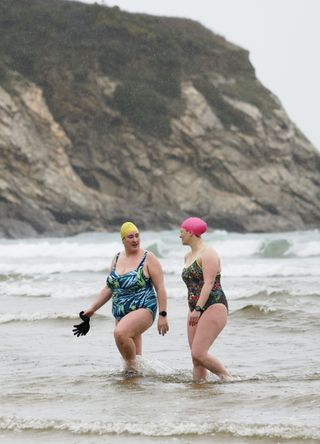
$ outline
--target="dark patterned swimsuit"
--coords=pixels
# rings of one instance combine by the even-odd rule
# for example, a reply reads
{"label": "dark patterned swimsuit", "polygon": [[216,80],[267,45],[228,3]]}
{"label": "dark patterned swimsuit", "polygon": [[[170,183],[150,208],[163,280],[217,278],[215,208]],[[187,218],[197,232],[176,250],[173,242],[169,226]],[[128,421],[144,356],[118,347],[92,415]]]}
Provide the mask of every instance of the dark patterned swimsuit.
{"label": "dark patterned swimsuit", "polygon": [[[182,278],[186,285],[188,290],[188,304],[191,311],[193,310],[197,304],[204,282],[202,268],[196,259],[190,266],[183,269],[182,274]],[[228,303],[225,295],[222,289],[221,284],[221,273],[219,272],[216,276],[214,284],[210,293],[207,301],[203,308],[206,309],[210,306],[214,304],[221,303],[225,305],[228,311]]]}

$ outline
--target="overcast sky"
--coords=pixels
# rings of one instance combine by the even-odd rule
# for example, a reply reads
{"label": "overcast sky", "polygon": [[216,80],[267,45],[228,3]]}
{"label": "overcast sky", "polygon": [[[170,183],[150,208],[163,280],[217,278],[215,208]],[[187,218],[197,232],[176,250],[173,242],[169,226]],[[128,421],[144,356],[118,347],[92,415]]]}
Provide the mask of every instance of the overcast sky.
{"label": "overcast sky", "polygon": [[249,51],[251,62],[255,68],[258,79],[279,98],[290,117],[315,146],[320,150],[320,118],[319,114],[320,94],[320,0],[160,0],[85,0],[86,3],[103,3],[109,6],[118,6],[122,9],[132,12],[143,12],[148,14],[191,18],[200,22],[208,28]]}

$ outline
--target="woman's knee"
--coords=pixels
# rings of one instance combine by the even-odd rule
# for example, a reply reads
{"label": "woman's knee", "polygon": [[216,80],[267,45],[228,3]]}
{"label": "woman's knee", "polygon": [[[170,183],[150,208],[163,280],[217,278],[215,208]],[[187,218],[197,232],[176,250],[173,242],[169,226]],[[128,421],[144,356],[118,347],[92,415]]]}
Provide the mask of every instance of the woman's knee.
{"label": "woman's knee", "polygon": [[204,363],[208,352],[197,349],[192,349],[191,352],[193,364],[196,366],[203,366]]}
{"label": "woman's knee", "polygon": [[114,336],[115,340],[117,343],[121,343],[127,340],[129,336],[128,335],[128,334],[121,326],[117,325],[114,331]]}

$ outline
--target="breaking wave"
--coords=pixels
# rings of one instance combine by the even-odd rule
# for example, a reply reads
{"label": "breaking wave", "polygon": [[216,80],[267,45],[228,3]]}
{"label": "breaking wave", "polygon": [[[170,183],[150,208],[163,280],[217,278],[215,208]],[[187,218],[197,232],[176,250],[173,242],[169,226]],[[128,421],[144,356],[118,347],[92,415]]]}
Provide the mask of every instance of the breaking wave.
{"label": "breaking wave", "polygon": [[258,254],[260,256],[268,258],[276,258],[283,257],[288,254],[290,250],[291,244],[288,240],[284,239],[278,239],[276,240],[266,241],[262,243],[263,244],[259,247]]}
{"label": "breaking wave", "polygon": [[241,308],[232,312],[232,315],[238,314],[253,315],[266,315],[271,313],[273,314],[279,312],[280,314],[281,310],[278,309],[273,307],[268,307],[267,305],[259,304],[248,304]]}
{"label": "breaking wave", "polygon": [[19,432],[28,430],[45,432],[46,431],[64,431],[79,435],[110,435],[115,434],[136,435],[154,437],[158,437],[198,435],[203,435],[215,433],[228,434],[235,437],[254,438],[292,439],[301,440],[311,439],[315,440],[320,438],[320,431],[319,427],[313,426],[309,427],[291,424],[248,424],[223,421],[198,423],[187,421],[170,421],[148,422],[141,423],[116,421],[117,422],[100,421],[84,422],[75,420],[71,421],[67,421],[58,419],[48,419],[20,418],[16,416],[0,416],[0,429],[4,431],[12,431]]}
{"label": "breaking wave", "polygon": [[[79,316],[75,314],[63,313],[44,313],[37,312],[33,313],[12,313],[0,314],[0,324],[3,324],[13,322],[32,322],[36,321],[59,320],[79,320]],[[108,316],[101,314],[96,314],[95,318],[105,318]]]}

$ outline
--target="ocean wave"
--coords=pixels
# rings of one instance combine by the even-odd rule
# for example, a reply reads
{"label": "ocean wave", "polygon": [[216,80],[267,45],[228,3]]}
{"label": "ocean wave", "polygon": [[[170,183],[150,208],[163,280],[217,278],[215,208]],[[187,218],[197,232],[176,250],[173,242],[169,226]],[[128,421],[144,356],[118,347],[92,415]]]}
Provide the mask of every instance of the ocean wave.
{"label": "ocean wave", "polygon": [[103,258],[95,260],[89,260],[67,261],[65,257],[60,260],[51,260],[47,262],[36,257],[33,262],[19,262],[14,260],[8,261],[5,263],[1,264],[1,269],[2,275],[17,275],[30,276],[45,275],[61,273],[82,273],[91,272],[98,273],[102,272],[106,273],[110,266],[111,262],[111,257],[110,260]]}
{"label": "ocean wave", "polygon": [[264,241],[260,245],[256,255],[266,258],[286,258],[303,257],[303,258],[320,256],[320,242],[318,241],[301,242],[293,241],[289,241],[286,239],[276,239]]}
{"label": "ocean wave", "polygon": [[280,382],[301,383],[304,381],[319,381],[320,374],[317,370],[316,372],[307,372],[304,374],[300,372],[298,373],[283,375],[278,375],[267,373],[260,373],[248,376],[244,375],[233,375],[233,379],[230,383],[245,382],[252,382],[254,383],[258,381],[261,382],[276,383]]}
{"label": "ocean wave", "polygon": [[316,257],[320,256],[320,241],[306,241],[304,242],[300,242],[294,243],[290,250],[290,254],[295,257],[304,257],[302,258],[309,257]]}
{"label": "ocean wave", "polygon": [[8,258],[24,259],[35,258],[67,258],[71,259],[88,258],[103,258],[108,257],[112,258],[115,254],[123,248],[119,237],[119,241],[101,240],[98,242],[85,242],[63,239],[54,239],[26,241],[14,241],[3,243],[1,245],[2,256]]}
{"label": "ocean wave", "polygon": [[147,245],[147,247],[145,249],[152,252],[153,253],[159,258],[164,258],[169,252],[169,250],[161,240],[159,240]]}
{"label": "ocean wave", "polygon": [[93,298],[104,284],[104,280],[101,280],[99,287],[97,282],[84,282],[78,283],[77,287],[74,286],[73,282],[68,282],[58,281],[53,284],[51,281],[34,282],[26,280],[26,281],[0,283],[0,295],[23,298],[43,298],[66,299]]}
{"label": "ocean wave", "polygon": [[306,406],[311,407],[317,405],[318,407],[320,400],[320,398],[318,393],[313,393],[311,394],[307,394],[297,395],[288,402],[291,406],[297,406],[295,407],[302,406]]}
{"label": "ocean wave", "polygon": [[198,435],[216,434],[220,433],[225,434],[229,434],[236,437],[255,438],[291,439],[302,440],[311,439],[315,440],[320,438],[320,428],[315,426],[297,425],[291,423],[277,424],[272,424],[240,423],[223,421],[211,422],[203,422],[199,423],[187,421],[169,421],[147,422],[140,423],[134,422],[127,422],[118,421],[114,422],[100,421],[85,422],[77,420],[44,419],[28,418],[23,418],[15,416],[0,416],[0,430],[19,432],[29,430],[45,432],[54,430],[59,431],[66,431],[73,434],[84,435],[110,435],[115,434],[136,435],[154,437],[158,437]]}
{"label": "ocean wave", "polygon": [[307,373],[304,377],[304,379],[311,381],[316,380],[317,382],[320,378],[320,372],[310,372],[312,373]]}
{"label": "ocean wave", "polygon": [[295,293],[287,290],[275,291],[271,291],[264,290],[248,295],[243,295],[236,298],[238,300],[243,300],[247,301],[254,300],[254,301],[258,300],[265,301],[270,300],[275,301],[273,300],[279,301],[294,300],[298,298],[304,299],[314,300],[318,301],[320,297],[320,293],[310,293],[304,292],[303,294],[299,293]]}
{"label": "ocean wave", "polygon": [[245,295],[237,297],[238,300],[247,300],[245,301],[254,300],[258,300],[265,301],[271,298],[271,299],[275,298],[278,299],[291,297],[293,295],[288,291],[284,290],[280,291],[272,291],[270,292],[266,290],[263,290],[249,295]]}
{"label": "ocean wave", "polygon": [[248,315],[253,315],[257,316],[258,315],[262,316],[267,315],[271,313],[273,314],[278,312],[279,313],[283,311],[274,307],[270,307],[266,305],[260,304],[248,304],[241,308],[233,311],[231,315],[243,314]]}
{"label": "ocean wave", "polygon": [[[13,281],[18,282],[28,278],[28,276],[23,274],[12,272],[14,273],[2,273],[4,272],[0,273],[0,283],[2,282]],[[2,269],[1,271],[3,271]]]}
{"label": "ocean wave", "polygon": [[320,256],[320,241],[318,232],[312,235],[316,239],[310,239],[311,234],[305,233],[296,234],[288,233],[282,237],[278,237],[267,235],[264,239],[262,235],[258,236],[242,235],[235,237],[232,235],[226,236],[225,239],[214,240],[210,243],[218,250],[222,257],[228,258],[245,257],[259,257],[268,259],[273,258],[290,258],[301,257],[305,258],[309,257],[311,258]]}
{"label": "ocean wave", "polygon": [[[230,316],[235,319],[242,319],[257,322],[255,321],[262,320],[277,323],[277,329],[285,332],[300,334],[306,331],[310,331],[318,328],[318,320],[319,316],[318,311],[315,312],[312,307],[299,301],[299,310],[297,310],[297,301],[292,304],[280,305],[275,303],[265,304],[248,304],[242,307],[230,311]],[[295,328],[291,325],[294,318],[295,320]]]}
{"label": "ocean wave", "polygon": [[[0,324],[15,322],[27,322],[55,320],[79,320],[78,315],[74,313],[70,314],[71,313],[44,313],[36,312],[34,313],[12,313],[0,314]],[[102,317],[106,318],[108,316],[101,314],[97,314],[94,318]]]}
{"label": "ocean wave", "polygon": [[[223,235],[216,233],[208,233],[206,241],[219,252],[222,259],[224,275],[246,277],[258,276],[270,277],[295,276],[299,273],[309,276],[317,276],[318,270],[312,258],[320,256],[320,237],[318,232],[296,233],[268,234],[242,234],[228,233]],[[1,255],[0,262],[0,282],[9,279],[9,275],[16,275],[18,280],[21,275],[31,276],[48,275],[56,273],[96,273],[107,272],[115,254],[123,248],[118,234],[101,235],[94,233],[89,236],[59,239],[5,240],[0,240]],[[159,258],[166,272],[180,275],[183,264],[183,258],[186,251],[181,244],[179,237],[174,231],[168,232],[155,232],[144,233],[142,241],[142,247],[154,252]]]}
{"label": "ocean wave", "polygon": [[261,243],[260,239],[244,237],[240,235],[236,237],[232,236],[227,236],[223,238],[218,240],[214,239],[212,241],[208,239],[208,244],[215,248],[220,254],[224,258],[250,257],[256,255],[259,249]]}
{"label": "ocean wave", "polygon": [[304,276],[305,278],[310,277],[317,277],[319,274],[319,268],[315,260],[311,262],[309,258],[304,261],[297,259],[292,259],[285,263],[281,262],[283,259],[276,259],[270,260],[266,258],[262,259],[257,257],[256,260],[231,262],[225,261],[223,263],[223,268],[222,272],[223,276],[237,278],[235,277],[244,278],[292,278]]}
{"label": "ocean wave", "polygon": [[289,252],[290,248],[292,245],[288,240],[284,239],[276,239],[274,240],[264,241],[260,246],[257,254],[260,256],[267,258],[275,258],[284,257]]}
{"label": "ocean wave", "polygon": [[[70,259],[112,257],[123,248],[119,233],[91,233],[84,236],[79,236],[60,238],[28,239],[6,240],[0,239],[2,257],[22,259],[35,258],[66,258]],[[292,232],[277,234],[264,233],[260,234],[239,234],[215,231],[206,234],[206,242],[214,246],[227,257],[248,256],[259,253],[268,257],[277,257],[289,254],[300,256],[320,256],[320,231]],[[160,254],[165,256],[175,250],[178,256],[184,257],[184,250],[180,241],[178,232],[174,230],[155,232],[142,232],[142,248],[156,249]]]}

